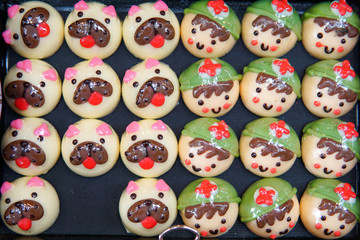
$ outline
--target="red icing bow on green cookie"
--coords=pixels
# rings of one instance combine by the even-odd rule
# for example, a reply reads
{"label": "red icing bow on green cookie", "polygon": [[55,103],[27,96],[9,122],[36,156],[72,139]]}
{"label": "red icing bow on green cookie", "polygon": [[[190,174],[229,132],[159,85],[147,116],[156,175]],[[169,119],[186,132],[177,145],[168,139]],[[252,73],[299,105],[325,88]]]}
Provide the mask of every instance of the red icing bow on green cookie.
{"label": "red icing bow on green cookie", "polygon": [[346,0],[339,0],[339,2],[336,2],[336,1],[331,4],[331,8],[333,9],[337,9],[342,17],[343,16],[347,13],[347,12],[352,13],[353,9],[346,3]]}
{"label": "red icing bow on green cookie", "polygon": [[218,0],[214,1],[209,1],[207,5],[209,7],[213,8],[215,13],[216,14],[220,14],[222,12],[228,12],[229,10],[229,9],[225,4],[223,0]]}
{"label": "red icing bow on green cookie", "polygon": [[348,183],[344,183],[343,187],[337,187],[333,190],[337,193],[341,195],[343,199],[347,201],[348,200],[351,198],[356,198],[356,193],[352,191],[352,188],[350,184]]}
{"label": "red icing bow on green cookie", "polygon": [[222,65],[219,63],[214,63],[210,60],[212,59],[206,59],[205,58],[204,63],[199,69],[199,73],[205,73],[211,77],[214,77],[216,75],[216,71],[217,69],[221,69]]}
{"label": "red icing bow on green cookie", "polygon": [[195,192],[202,195],[206,198],[212,197],[211,196],[211,194],[212,192],[217,190],[217,185],[213,184],[211,184],[209,180],[203,180],[200,185],[200,186],[195,189]]}
{"label": "red icing bow on green cookie", "polygon": [[230,134],[228,130],[229,128],[227,124],[223,120],[217,123],[216,123],[209,127],[209,132],[210,130],[213,134],[214,132],[215,137],[217,140],[221,140],[223,138],[229,138],[230,136]]}
{"label": "red icing bow on green cookie", "polygon": [[346,79],[349,75],[354,78],[356,75],[355,71],[351,69],[350,61],[346,60],[341,63],[342,66],[335,66],[333,70],[339,74],[340,74],[341,78]]}
{"label": "red icing bow on green cookie", "polygon": [[287,72],[294,73],[294,67],[291,66],[288,60],[289,59],[285,59],[281,60],[282,59],[277,59],[273,61],[273,64],[280,67],[280,70],[279,71],[281,75],[285,75]]}
{"label": "red icing bow on green cookie", "polygon": [[286,123],[282,120],[279,120],[281,121],[275,122],[270,124],[270,129],[274,130],[275,132],[275,134],[277,138],[280,138],[284,135],[282,134],[288,135],[290,134],[290,130],[286,127]]}
{"label": "red icing bow on green cookie", "polygon": [[268,190],[268,191],[264,188],[260,188],[259,191],[259,195],[256,199],[256,204],[260,205],[265,204],[269,206],[273,204],[273,199],[272,199],[275,194],[275,191],[273,190]]}
{"label": "red icing bow on green cookie", "polygon": [[354,123],[350,122],[346,123],[340,124],[338,126],[338,130],[344,132],[346,138],[349,139],[353,138],[353,137],[357,138],[359,135],[359,133],[355,130],[355,126]]}
{"label": "red icing bow on green cookie", "polygon": [[278,12],[281,13],[285,10],[289,12],[293,11],[292,10],[292,7],[288,4],[288,0],[273,0],[272,3],[274,5],[276,5],[277,9]]}

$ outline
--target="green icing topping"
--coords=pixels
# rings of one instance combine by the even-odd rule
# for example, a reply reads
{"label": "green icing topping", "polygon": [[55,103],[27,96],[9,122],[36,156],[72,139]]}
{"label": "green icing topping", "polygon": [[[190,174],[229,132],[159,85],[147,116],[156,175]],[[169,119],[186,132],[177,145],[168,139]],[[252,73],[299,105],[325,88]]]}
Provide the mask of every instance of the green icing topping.
{"label": "green icing topping", "polygon": [[228,6],[229,10],[229,16],[225,18],[221,18],[221,17],[212,15],[209,11],[207,7],[208,1],[198,1],[194,3],[193,3],[187,8],[184,10],[184,14],[188,14],[189,13],[205,15],[207,17],[213,20],[219,24],[224,28],[229,31],[236,41],[239,38],[241,30],[241,25],[239,20],[235,12]]}
{"label": "green icing topping", "polygon": [[347,138],[341,136],[337,128],[339,124],[343,123],[347,123],[339,119],[333,118],[325,118],[323,119],[317,120],[307,124],[304,128],[303,131],[305,137],[307,135],[305,134],[311,135],[318,136],[316,137],[323,138],[321,137],[329,138],[346,146],[353,152],[358,160],[360,159],[360,139],[358,138],[354,141],[350,141],[346,139]]}
{"label": "green icing topping", "polygon": [[347,209],[354,214],[358,222],[360,222],[360,202],[358,197],[356,197],[356,199],[354,203],[352,203],[348,201],[346,201],[337,193],[334,190],[338,185],[342,183],[342,182],[336,179],[323,179],[319,178],[319,179],[312,180],[308,185],[306,191],[310,196],[314,196],[319,198],[324,199],[330,200],[336,203],[342,207]]}
{"label": "green icing topping", "polygon": [[189,137],[203,139],[213,144],[217,147],[223,148],[231,153],[235,157],[239,157],[239,146],[237,137],[234,131],[228,126],[228,132],[230,133],[230,137],[228,138],[223,137],[223,138],[219,140],[215,138],[213,134],[209,129],[209,127],[216,123],[218,123],[221,121],[214,118],[198,118],[186,124],[183,131],[182,130],[182,135],[191,136]]}
{"label": "green icing topping", "polygon": [[[241,200],[237,193],[236,189],[228,182],[222,179],[218,178],[201,178],[192,182],[183,190],[179,196],[178,201],[178,210],[182,210],[187,207],[199,204],[213,202],[220,202],[239,203]],[[203,180],[209,180],[210,182],[214,182],[217,186],[217,194],[208,198],[201,197],[194,190],[201,184]]]}
{"label": "green icing topping", "polygon": [[242,135],[254,138],[259,138],[264,139],[276,145],[282,146],[287,149],[295,153],[297,157],[301,157],[301,152],[300,141],[295,131],[292,127],[287,124],[290,130],[290,136],[287,138],[278,138],[270,133],[270,124],[279,122],[279,119],[273,118],[260,118],[251,122],[246,125],[244,131],[243,129]]}
{"label": "green icing topping", "polygon": [[[296,188],[292,187],[290,183],[282,179],[278,178],[264,178],[257,181],[250,186],[245,192],[242,196],[242,201],[240,205],[240,211],[239,209],[240,217],[242,222],[248,222],[253,220],[263,215],[272,211],[286,202],[290,199],[296,194],[297,190]],[[271,206],[261,206],[256,203],[254,195],[257,190],[263,187],[270,187],[274,189],[278,192],[278,196]]]}
{"label": "green icing topping", "polygon": [[295,70],[294,73],[291,77],[283,77],[275,72],[272,67],[272,64],[274,60],[284,60],[282,59],[273,58],[269,57],[270,58],[260,58],[253,61],[249,63],[250,64],[243,69],[243,74],[247,73],[248,72],[260,73],[264,73],[280,79],[289,85],[293,88],[293,90],[297,96],[297,98],[301,98],[301,82]]}
{"label": "green icing topping", "polygon": [[198,74],[198,69],[200,65],[206,59],[202,59],[194,63],[180,74],[179,78],[180,86],[181,91],[185,91],[201,85],[206,85],[231,80],[235,81],[241,79],[241,74],[238,74],[234,68],[230,64],[217,58],[210,59],[215,61],[221,65],[221,70],[220,74],[213,77],[205,78]]}
{"label": "green icing topping", "polygon": [[274,11],[271,5],[272,0],[260,0],[251,4],[246,10],[246,12],[252,13],[260,16],[264,16],[268,17],[274,21],[280,22],[295,33],[298,39],[298,41],[301,41],[301,36],[302,26],[300,17],[294,7],[292,7],[293,13],[292,15],[287,16],[283,16],[280,14]]}

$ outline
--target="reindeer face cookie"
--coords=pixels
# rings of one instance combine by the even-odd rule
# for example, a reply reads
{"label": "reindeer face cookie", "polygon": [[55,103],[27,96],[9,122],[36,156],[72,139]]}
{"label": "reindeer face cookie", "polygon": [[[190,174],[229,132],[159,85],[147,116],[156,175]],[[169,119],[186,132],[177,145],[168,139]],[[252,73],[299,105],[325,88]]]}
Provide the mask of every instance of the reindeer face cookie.
{"label": "reindeer face cookie", "polygon": [[90,59],[94,57],[98,57],[102,59],[106,58],[113,54],[118,48],[121,42],[122,34],[122,27],[121,22],[116,13],[114,6],[111,5],[107,6],[97,2],[86,3],[85,1],[81,0],[75,4],[74,9],[69,15],[65,23],[65,39],[67,44],[72,51],[81,58]]}
{"label": "reindeer face cookie", "polygon": [[128,125],[125,132],[122,136],[120,150],[121,157],[126,167],[135,174],[136,174],[142,177],[157,177],[168,171],[171,168],[175,161],[177,156],[177,140],[175,135],[169,127],[160,120],[144,120],[137,122],[133,122]]}
{"label": "reindeer face cookie", "polygon": [[4,182],[1,188],[1,217],[6,226],[11,230],[22,235],[36,235],[45,231],[54,224],[58,216],[60,209],[60,203],[56,191],[50,183],[45,180],[38,177],[23,177],[11,182]]}
{"label": "reindeer face cookie", "polygon": [[177,211],[176,207],[177,203],[176,196],[170,187],[162,179],[158,180],[153,178],[143,178],[136,181],[130,181],[120,197],[119,206],[119,211],[122,222],[128,232],[131,232],[138,235],[147,237],[151,236],[155,236],[159,234],[167,228],[171,226],[177,215]]}
{"label": "reindeer face cookie", "polygon": [[62,147],[61,145],[62,156],[67,166],[76,173],[82,176],[89,177],[93,177],[101,175],[109,171],[115,164],[118,158],[119,152],[119,140],[117,135],[110,125],[102,121],[95,119],[83,119],[74,124],[69,126],[62,140]]}
{"label": "reindeer face cookie", "polygon": [[128,50],[136,57],[141,58],[139,59],[154,58],[160,60],[170,55],[177,46],[180,36],[180,29],[178,20],[174,13],[168,7],[165,2],[160,0],[153,3],[145,3],[138,5],[134,5],[129,9],[128,14],[124,20],[123,28],[124,36],[124,42]]}
{"label": "reindeer face cookie", "polygon": [[7,102],[14,111],[21,115],[31,117],[38,117],[47,114],[53,110],[59,102],[61,95],[61,81],[57,72],[52,66],[41,60],[27,59],[26,60],[20,61],[10,69],[5,78],[4,83],[4,96]]}
{"label": "reindeer face cookie", "polygon": [[108,64],[104,63],[101,59],[95,57],[90,60],[79,63],[73,67],[67,68],[65,74],[65,78],[63,86],[63,97],[68,107],[76,114],[84,118],[99,118],[107,115],[115,109],[120,100],[121,86],[120,81],[116,73]]}
{"label": "reindeer face cookie", "polygon": [[64,23],[60,14],[50,5],[46,3],[38,1],[29,1],[19,5],[13,5],[7,9],[8,19],[6,25],[6,29],[2,34],[5,42],[10,45],[17,53],[26,58],[30,58],[39,59],[46,58],[54,54],[59,49],[63,42],[64,34]]}

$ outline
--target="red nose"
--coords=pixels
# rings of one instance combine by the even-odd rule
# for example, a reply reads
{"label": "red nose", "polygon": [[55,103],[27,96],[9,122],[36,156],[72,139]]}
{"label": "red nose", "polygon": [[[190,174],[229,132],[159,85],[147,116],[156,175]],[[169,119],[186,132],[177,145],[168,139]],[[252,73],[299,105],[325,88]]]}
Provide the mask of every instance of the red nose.
{"label": "red nose", "polygon": [[152,216],[149,216],[145,218],[141,223],[144,228],[149,229],[150,229],[156,226],[157,222]]}
{"label": "red nose", "polygon": [[18,167],[23,168],[27,168],[29,167],[31,163],[30,159],[29,159],[26,157],[21,157],[15,160],[15,161]]}
{"label": "red nose", "polygon": [[165,97],[164,95],[160,93],[156,93],[156,95],[155,93],[151,101],[151,102],[153,105],[158,107],[163,105],[165,101]]}
{"label": "red nose", "polygon": [[93,169],[96,165],[96,164],[95,160],[91,157],[87,157],[83,162],[83,166],[88,169]]}
{"label": "red nose", "polygon": [[18,223],[19,228],[25,231],[29,230],[31,228],[32,224],[31,220],[26,218],[23,218],[19,220]]}
{"label": "red nose", "polygon": [[38,33],[40,37],[44,37],[48,36],[50,32],[50,28],[48,24],[45,22],[43,22],[39,24],[37,28]]}
{"label": "red nose", "polygon": [[95,41],[93,37],[91,35],[87,35],[87,36],[81,38],[80,41],[81,46],[83,46],[85,48],[90,48],[94,46],[95,45]]}
{"label": "red nose", "polygon": [[149,170],[150,169],[154,166],[154,162],[151,158],[147,157],[143,159],[139,162],[140,167],[145,170]]}
{"label": "red nose", "polygon": [[14,104],[15,104],[16,107],[20,110],[27,110],[29,106],[29,105],[26,100],[25,98],[19,98],[17,99],[16,99]]}
{"label": "red nose", "polygon": [[156,35],[151,41],[150,44],[155,48],[161,48],[164,44],[164,37],[160,35]]}
{"label": "red nose", "polygon": [[102,102],[103,98],[103,96],[101,94],[97,92],[93,92],[90,97],[88,101],[91,105],[98,105]]}

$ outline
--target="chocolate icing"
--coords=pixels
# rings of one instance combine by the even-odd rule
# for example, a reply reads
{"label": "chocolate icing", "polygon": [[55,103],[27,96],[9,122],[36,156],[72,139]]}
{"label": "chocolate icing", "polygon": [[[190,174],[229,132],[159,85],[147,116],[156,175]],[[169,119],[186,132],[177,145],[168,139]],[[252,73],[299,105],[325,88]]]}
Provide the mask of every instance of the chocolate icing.
{"label": "chocolate icing", "polygon": [[144,108],[148,106],[151,102],[153,96],[157,93],[163,94],[165,96],[170,96],[174,91],[174,87],[170,80],[167,79],[162,77],[153,77],[144,83],[141,87],[137,95],[136,100],[136,105],[140,108]]}
{"label": "chocolate icing", "polygon": [[102,96],[107,97],[111,96],[113,91],[112,85],[108,82],[100,78],[92,77],[91,77],[80,82],[77,87],[74,93],[73,100],[75,104],[82,104],[87,102],[93,92],[97,92],[101,94]]}
{"label": "chocolate icing", "polygon": [[17,202],[16,202],[9,206],[5,212],[4,214],[4,218],[5,222],[9,225],[16,225],[20,219],[25,218],[29,219],[33,221],[41,219],[44,213],[44,210],[41,204],[35,201],[31,200],[22,200]]}
{"label": "chocolate icing", "polygon": [[33,8],[26,12],[23,17],[21,21],[21,33],[25,46],[29,47],[30,48],[35,48],[39,45],[40,39],[37,28],[40,23],[45,22],[49,19],[49,13],[46,9],[39,7],[37,8]]}
{"label": "chocolate icing", "polygon": [[137,44],[141,45],[145,45],[150,43],[156,35],[161,35],[164,39],[168,40],[172,40],[174,38],[175,34],[175,30],[171,24],[170,21],[160,18],[150,18],[139,26],[135,32],[134,35],[134,39]]}
{"label": "chocolate icing", "polygon": [[333,140],[329,138],[321,138],[317,144],[317,146],[319,149],[327,147],[326,148],[326,154],[332,155],[333,154],[337,152],[336,156],[335,154],[335,159],[339,160],[343,159],[346,162],[348,162],[355,159],[355,155],[349,148],[345,147],[340,143]]}
{"label": "chocolate icing", "polygon": [[[256,83],[261,84],[268,83],[267,88],[270,91],[275,89],[276,93],[284,93],[288,95],[289,95],[293,92],[293,88],[289,85],[280,79],[277,78],[265,73],[260,73],[257,75],[256,82]],[[270,78],[270,82],[269,80]]]}
{"label": "chocolate icing", "polygon": [[200,29],[201,31],[205,31],[209,29],[211,29],[210,37],[212,38],[219,37],[219,41],[223,42],[227,40],[230,36],[230,32],[224,28],[219,24],[213,20],[204,15],[199,14],[198,13],[192,21],[192,25],[196,25],[200,24]]}
{"label": "chocolate icing", "polygon": [[205,157],[208,158],[213,158],[211,157],[218,155],[217,160],[219,160],[219,161],[228,159],[230,156],[230,152],[222,148],[218,147],[217,147],[213,144],[203,139],[195,138],[189,142],[189,146],[192,148],[198,147],[202,147],[201,148],[197,150],[197,154],[200,155],[206,153]]}
{"label": "chocolate icing", "polygon": [[27,157],[32,163],[33,164],[37,166],[41,166],[45,161],[46,160],[46,156],[44,152],[41,147],[40,147],[36,144],[30,141],[21,140],[18,140],[14,141],[9,144],[4,148],[3,153],[4,158],[8,161],[12,161],[17,159],[21,157]]}
{"label": "chocolate icing", "polygon": [[327,33],[334,31],[337,35],[338,37],[342,37],[346,35],[348,35],[349,38],[353,38],[357,36],[358,34],[358,29],[349,23],[345,21],[338,21],[337,19],[333,19],[324,17],[317,17],[314,19],[314,23],[318,24],[320,27],[324,27],[324,31]]}
{"label": "chocolate icing", "polygon": [[130,221],[135,223],[143,221],[145,218],[150,216],[154,218],[158,223],[164,223],[168,220],[169,216],[169,212],[168,208],[165,204],[160,201],[156,199],[148,198],[150,199],[139,200],[141,201],[136,202],[132,205],[130,207],[127,214],[128,218]]}
{"label": "chocolate icing", "polygon": [[276,158],[274,157],[279,157],[281,161],[287,161],[291,160],[294,156],[293,152],[283,147],[279,146],[276,145],[266,140],[259,138],[254,138],[250,141],[249,145],[252,149],[263,146],[261,150],[261,154],[262,156],[266,156],[271,153],[271,157]]}
{"label": "chocolate icing", "polygon": [[153,140],[147,139],[145,140],[139,141],[130,146],[125,153],[126,159],[130,162],[137,163],[144,159],[144,158],[149,157],[154,161],[160,163],[167,161],[168,157],[168,152],[166,147],[160,143],[157,142]]}
{"label": "chocolate icing", "polygon": [[198,98],[202,95],[200,94],[204,94],[205,98],[210,98],[214,92],[216,96],[220,96],[223,92],[228,92],[232,89],[234,84],[232,80],[228,80],[228,81],[219,82],[211,84],[203,85],[198,86],[193,89],[193,94],[194,98]]}
{"label": "chocolate icing", "polygon": [[37,87],[26,81],[18,80],[17,80],[8,84],[5,89],[5,92],[8,97],[17,100],[15,99],[23,98],[25,99],[27,103],[33,107],[41,107],[45,103],[45,99],[44,94],[41,90],[41,89]]}
{"label": "chocolate icing", "polygon": [[260,15],[252,22],[252,26],[255,27],[260,26],[262,32],[266,32],[267,30],[272,29],[271,33],[273,36],[280,35],[280,38],[284,38],[289,37],[291,33],[291,29],[288,28],[281,24],[281,23],[274,21],[268,17],[261,15]]}
{"label": "chocolate icing", "polygon": [[94,142],[88,141],[79,144],[75,147],[70,155],[70,162],[74,165],[78,165],[82,164],[84,160],[88,157],[92,157],[97,164],[102,164],[106,163],[108,159],[108,155],[106,149],[100,144]]}
{"label": "chocolate icing", "polygon": [[343,87],[335,81],[329,78],[323,77],[317,86],[320,89],[328,88],[328,95],[333,96],[337,94],[339,94],[338,97],[340,99],[344,99],[348,102],[351,102],[356,101],[357,97],[357,94],[353,91],[349,89]]}
{"label": "chocolate icing", "polygon": [[270,212],[265,214],[261,216],[256,219],[257,226],[260,228],[262,228],[267,224],[271,226],[273,226],[275,222],[276,218],[278,221],[282,221],[284,218],[286,213],[290,213],[293,207],[294,201],[291,199],[289,200],[277,208],[276,208]]}
{"label": "chocolate icing", "polygon": [[338,219],[339,221],[343,221],[345,218],[345,223],[348,224],[349,224],[356,220],[356,218],[354,214],[340,206],[336,203],[330,200],[326,199],[322,199],[322,201],[318,207],[319,210],[324,211],[322,210],[327,210],[327,214],[330,216],[332,216],[338,213],[339,213]]}
{"label": "chocolate icing", "polygon": [[227,202],[210,202],[208,203],[203,203],[186,207],[185,210],[185,217],[189,219],[194,215],[196,219],[200,219],[206,214],[206,219],[211,219],[217,211],[220,216],[221,216],[225,215],[229,208],[229,203]]}

